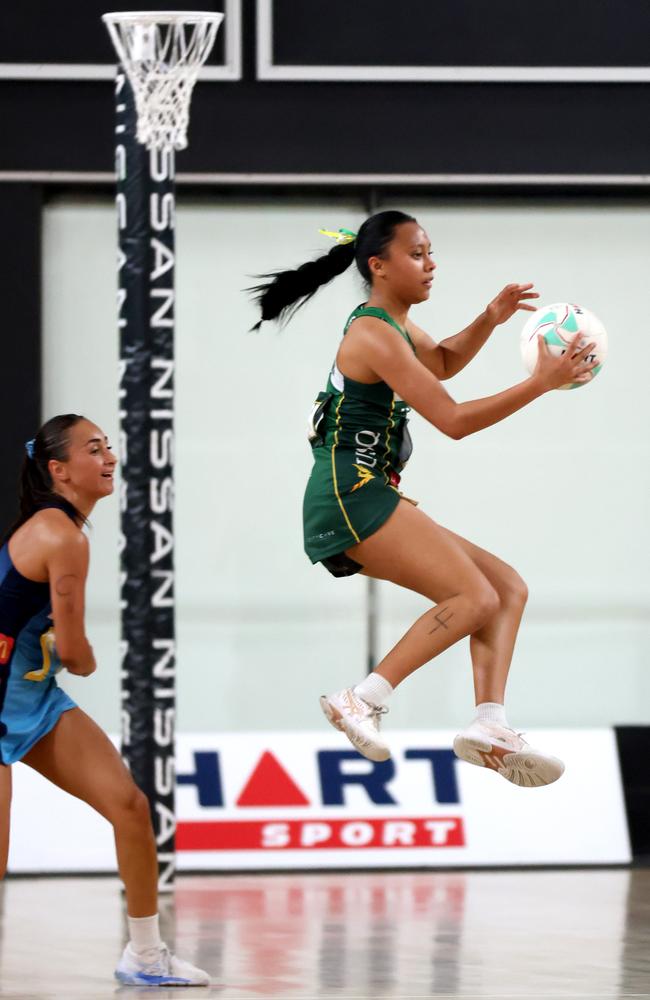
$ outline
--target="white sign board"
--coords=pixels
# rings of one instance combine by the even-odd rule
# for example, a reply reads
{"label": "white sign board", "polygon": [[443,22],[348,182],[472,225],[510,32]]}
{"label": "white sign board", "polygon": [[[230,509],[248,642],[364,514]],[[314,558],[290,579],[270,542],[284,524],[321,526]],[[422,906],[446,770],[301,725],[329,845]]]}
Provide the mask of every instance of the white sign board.
{"label": "white sign board", "polygon": [[[378,764],[362,759],[338,733],[286,733],[180,734],[177,743],[177,846],[179,870],[484,866],[489,865],[616,864],[631,860],[615,737],[611,729],[572,731],[538,731],[528,734],[529,741],[564,759],[567,771],[557,783],[543,788],[522,788],[512,785],[493,772],[458,761],[450,750],[454,733],[443,731],[389,732],[392,760]],[[108,824],[83,804],[53,787],[24,765],[15,766],[10,868],[11,872],[114,870],[113,834]]]}

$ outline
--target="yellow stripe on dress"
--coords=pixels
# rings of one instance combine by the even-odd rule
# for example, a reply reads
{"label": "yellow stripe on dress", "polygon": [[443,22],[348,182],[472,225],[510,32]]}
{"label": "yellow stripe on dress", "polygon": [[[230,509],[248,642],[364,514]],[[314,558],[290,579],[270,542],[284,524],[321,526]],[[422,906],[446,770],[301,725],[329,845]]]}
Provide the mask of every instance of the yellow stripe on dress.
{"label": "yellow stripe on dress", "polygon": [[389,477],[386,472],[390,459],[390,432],[394,425],[393,415],[395,407],[395,394],[393,393],[391,406],[387,421],[386,434],[386,448],[384,456],[384,466],[382,471],[386,479],[387,485],[389,482]]}
{"label": "yellow stripe on dress", "polygon": [[335,450],[338,444],[340,425],[340,409],[344,398],[344,394],[342,394],[336,410],[336,426],[334,440],[331,453],[331,458],[333,482],[335,494],[346,523],[350,531],[358,544],[361,540],[353,528],[347,513],[344,507],[338,488],[335,463]]}
{"label": "yellow stripe on dress", "polygon": [[55,641],[54,631],[51,626],[40,638],[40,644],[43,658],[43,662],[40,669],[29,671],[23,675],[23,679],[36,682],[40,682],[45,680],[50,672],[52,663],[52,654]]}

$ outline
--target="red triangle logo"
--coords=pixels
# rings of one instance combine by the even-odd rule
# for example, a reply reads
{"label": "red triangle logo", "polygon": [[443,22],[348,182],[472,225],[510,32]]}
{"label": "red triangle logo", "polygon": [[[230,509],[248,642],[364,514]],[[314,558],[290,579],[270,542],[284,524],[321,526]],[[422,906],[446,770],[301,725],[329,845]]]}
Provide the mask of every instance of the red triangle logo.
{"label": "red triangle logo", "polygon": [[258,806],[307,806],[311,803],[271,752],[266,751],[260,759],[237,799],[236,805],[245,807]]}

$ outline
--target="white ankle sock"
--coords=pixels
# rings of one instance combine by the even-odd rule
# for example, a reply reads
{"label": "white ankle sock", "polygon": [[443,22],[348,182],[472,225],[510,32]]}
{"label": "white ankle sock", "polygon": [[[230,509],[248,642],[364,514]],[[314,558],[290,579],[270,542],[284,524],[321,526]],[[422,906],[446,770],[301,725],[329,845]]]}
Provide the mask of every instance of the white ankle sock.
{"label": "white ankle sock", "polygon": [[140,954],[152,949],[159,948],[161,944],[159,925],[159,916],[157,913],[152,916],[139,918],[127,917],[131,947],[136,953]]}
{"label": "white ankle sock", "polygon": [[355,686],[353,690],[354,694],[370,704],[378,707],[385,706],[393,692],[393,688],[389,682],[382,676],[375,672],[369,675],[361,682]]}
{"label": "white ankle sock", "polygon": [[476,720],[483,722],[492,722],[505,727],[508,725],[505,712],[505,708],[502,704],[489,702],[485,702],[476,706]]}

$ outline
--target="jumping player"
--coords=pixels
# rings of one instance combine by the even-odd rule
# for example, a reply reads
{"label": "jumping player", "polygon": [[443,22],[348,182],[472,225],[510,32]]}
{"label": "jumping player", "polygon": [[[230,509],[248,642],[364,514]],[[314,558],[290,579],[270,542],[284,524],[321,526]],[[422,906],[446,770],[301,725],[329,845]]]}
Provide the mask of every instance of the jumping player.
{"label": "jumping player", "polygon": [[83,417],[71,414],[54,417],[28,442],[21,477],[20,516],[8,532],[0,549],[0,878],[6,872],[9,838],[12,764],[20,760],[65,791],[87,802],[113,825],[120,874],[125,885],[130,939],[114,973],[121,984],[139,986],[208,986],[209,975],[172,955],[160,939],[157,905],[157,867],[156,848],[147,799],[137,787],[109,738],[58,686],[54,674],[62,668],[85,678],[96,670],[95,656],[84,631],[85,584],[89,557],[88,539],[82,530],[96,502],[112,493],[116,460],[102,431]]}
{"label": "jumping player", "polygon": [[368,290],[367,301],[351,313],[325,391],[320,393],[313,409],[310,434],[314,463],[304,499],[305,550],[313,563],[320,562],[336,577],[360,573],[403,586],[428,598],[434,606],[418,619],[369,676],[346,689],[321,697],[321,708],[332,725],[344,732],[362,755],[381,762],[391,755],[379,725],[395,688],[415,670],[469,634],[476,703],[475,719],[453,741],[457,757],[493,769],[515,784],[534,787],[555,781],[565,770],[561,760],[530,747],[507,723],[504,704],[506,682],[528,588],[515,570],[490,553],[436,523],[399,492],[400,474],[411,452],[406,418],[410,407],[455,441],[503,420],[548,391],[571,381],[587,380],[595,363],[585,360],[593,345],[578,351],[578,336],[562,358],[553,357],[541,338],[538,365],[532,376],[496,395],[457,404],[442,385],[471,361],[497,327],[520,310],[534,310],[529,301],[538,297],[531,284],[508,284],[472,323],[456,335],[436,343],[408,317],[411,305],[428,300],[435,269],[428,236],[414,218],[397,211],[383,211],[365,220],[357,235],[341,229],[331,252],[294,270],[279,272],[254,289],[263,319],[286,319],[318,289],[355,262]]}

